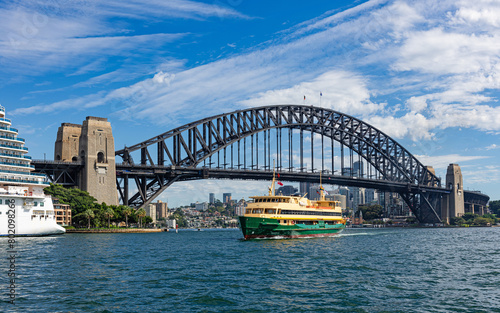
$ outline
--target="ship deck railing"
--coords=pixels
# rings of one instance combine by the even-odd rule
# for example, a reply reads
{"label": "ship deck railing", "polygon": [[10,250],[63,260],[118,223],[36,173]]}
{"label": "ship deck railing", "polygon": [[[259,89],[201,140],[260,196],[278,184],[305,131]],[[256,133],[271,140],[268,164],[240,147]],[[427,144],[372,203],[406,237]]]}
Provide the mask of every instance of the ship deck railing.
{"label": "ship deck railing", "polygon": [[14,154],[0,153],[0,156],[14,157],[17,158],[27,159],[31,160],[32,158],[30,156],[16,155]]}
{"label": "ship deck railing", "polygon": [[0,173],[6,173],[17,174],[31,176],[44,177],[47,175],[43,174],[34,173],[19,171],[1,170],[0,169]]}
{"label": "ship deck railing", "polygon": [[0,181],[8,182],[12,182],[25,183],[36,184],[49,185],[49,182],[42,181],[26,180],[17,179],[1,178],[0,176]]}
{"label": "ship deck railing", "polygon": [[8,162],[0,162],[0,166],[1,165],[16,166],[30,168],[35,169],[35,167],[33,165],[27,164],[12,163]]}
{"label": "ship deck railing", "polygon": [[25,142],[25,139],[24,138],[14,137],[4,136],[0,135],[0,138],[5,139],[18,141]]}
{"label": "ship deck railing", "polygon": [[28,148],[24,147],[13,146],[11,145],[0,144],[0,147],[3,147],[12,149],[16,149],[21,150],[28,151]]}
{"label": "ship deck railing", "polygon": [[10,127],[2,126],[0,126],[0,129],[3,130],[12,131],[18,133],[18,129]]}

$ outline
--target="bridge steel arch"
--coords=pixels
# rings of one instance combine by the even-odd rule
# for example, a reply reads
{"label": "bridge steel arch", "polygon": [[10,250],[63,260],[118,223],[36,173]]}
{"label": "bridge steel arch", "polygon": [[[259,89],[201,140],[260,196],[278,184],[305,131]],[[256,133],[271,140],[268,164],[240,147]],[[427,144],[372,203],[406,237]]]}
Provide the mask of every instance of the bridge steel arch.
{"label": "bridge steel arch", "polygon": [[[343,153],[344,146],[354,152],[376,170],[383,181],[399,185],[407,184],[406,191],[398,191],[420,222],[440,223],[440,198],[444,191],[439,178],[429,168],[425,166],[406,149],[386,134],[374,127],[354,117],[329,109],[319,107],[296,105],[278,105],[245,109],[206,118],[184,125],[132,146],[116,151],[115,154],[123,159],[122,169],[134,169],[134,173],[127,170],[118,174],[122,181],[117,181],[118,191],[123,204],[139,208],[149,203],[173,183],[177,181],[206,178],[214,156],[220,157],[220,152],[224,151],[224,163],[218,163],[219,167],[226,167],[226,149],[237,144],[239,154],[240,143],[250,137],[253,149],[254,135],[264,132],[265,149],[270,143],[269,130],[279,130],[279,140],[281,145],[282,129],[288,129],[289,168],[282,167],[281,147],[277,146],[277,167],[279,171],[300,174],[308,172],[303,163],[304,148],[302,144],[304,133],[317,134],[330,139],[339,143]],[[300,167],[292,167],[293,130],[300,132]],[[251,166],[247,167],[238,160],[238,169],[242,166],[252,171],[261,172],[258,168],[258,153],[256,164],[252,154]],[[129,198],[128,182],[130,178],[134,178],[138,191]],[[264,171],[271,171],[270,150],[264,158]],[[140,153],[140,164],[135,164],[132,157],[133,152]],[[144,176],[135,174],[147,168],[155,170],[143,172]],[[198,171],[178,172],[179,169],[194,170]],[[314,164],[310,171],[314,173]],[[295,180],[291,174],[290,180]],[[322,147],[322,159],[324,151]],[[334,170],[332,163],[332,175]],[[341,158],[343,163],[344,154]]]}

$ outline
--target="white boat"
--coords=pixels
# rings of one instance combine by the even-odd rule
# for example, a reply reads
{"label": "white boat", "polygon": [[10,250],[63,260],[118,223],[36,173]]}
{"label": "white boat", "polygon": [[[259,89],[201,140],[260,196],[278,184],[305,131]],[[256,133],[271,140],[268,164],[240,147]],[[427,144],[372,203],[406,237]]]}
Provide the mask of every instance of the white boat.
{"label": "white boat", "polygon": [[11,127],[11,121],[5,117],[5,108],[0,105],[0,236],[38,236],[60,234],[65,233],[65,229],[56,223],[56,218],[51,197],[44,194],[43,189],[49,185],[45,180],[45,175],[32,173],[35,167],[31,165],[31,157],[27,156],[28,149],[24,147],[25,140],[18,137],[18,130]]}

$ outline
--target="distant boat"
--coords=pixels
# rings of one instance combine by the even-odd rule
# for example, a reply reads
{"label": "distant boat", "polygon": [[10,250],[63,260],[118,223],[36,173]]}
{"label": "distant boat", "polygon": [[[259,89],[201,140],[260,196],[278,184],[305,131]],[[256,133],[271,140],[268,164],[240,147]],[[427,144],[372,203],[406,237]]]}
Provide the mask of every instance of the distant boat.
{"label": "distant boat", "polygon": [[49,185],[44,180],[45,175],[30,173],[35,169],[31,164],[31,157],[27,156],[28,150],[24,145],[26,140],[18,137],[18,130],[11,127],[11,120],[5,118],[5,108],[0,105],[0,236],[39,236],[65,233],[65,229],[56,223],[56,218],[51,197],[44,194],[43,189]]}
{"label": "distant boat", "polygon": [[345,228],[346,220],[342,218],[342,211],[338,201],[326,200],[324,190],[320,182],[320,200],[316,201],[312,201],[302,196],[289,196],[275,195],[275,178],[273,172],[273,178],[272,185],[269,189],[269,195],[250,197],[255,201],[249,202],[244,215],[238,217],[241,230],[245,239],[271,239],[290,238],[313,237],[324,237],[336,235]]}

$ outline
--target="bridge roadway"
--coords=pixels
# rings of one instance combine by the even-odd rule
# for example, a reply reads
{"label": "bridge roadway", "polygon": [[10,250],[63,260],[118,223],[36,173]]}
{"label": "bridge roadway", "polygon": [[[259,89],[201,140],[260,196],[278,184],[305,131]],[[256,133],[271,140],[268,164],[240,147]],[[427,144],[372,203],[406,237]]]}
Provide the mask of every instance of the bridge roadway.
{"label": "bridge roadway", "polygon": [[[138,165],[120,164],[116,163],[117,178],[122,178],[127,175],[129,179],[136,177],[146,177],[153,178],[159,175],[163,175],[169,178],[178,177],[177,181],[185,181],[212,178],[215,179],[221,179],[262,180],[271,181],[273,174],[271,171],[234,169],[210,168],[201,168],[166,166],[158,166]],[[328,184],[344,186],[360,187],[392,192],[413,192],[411,193],[431,191],[442,194],[449,194],[450,190],[444,188],[421,185],[411,185],[407,183],[347,176],[335,175],[324,173],[321,178],[323,184]],[[320,183],[320,172],[292,172],[284,171],[280,173],[280,181]]]}

